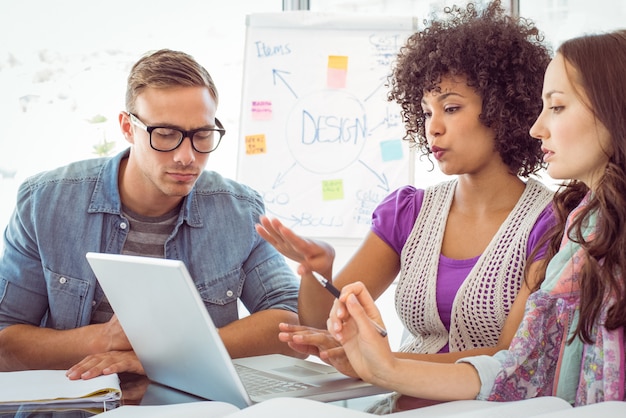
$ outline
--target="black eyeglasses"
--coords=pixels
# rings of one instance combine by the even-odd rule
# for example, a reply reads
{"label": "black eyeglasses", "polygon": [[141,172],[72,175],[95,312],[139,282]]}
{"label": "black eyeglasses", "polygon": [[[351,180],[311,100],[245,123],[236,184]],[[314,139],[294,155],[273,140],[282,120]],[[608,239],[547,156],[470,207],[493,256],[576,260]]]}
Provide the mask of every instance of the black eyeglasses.
{"label": "black eyeglasses", "polygon": [[215,122],[218,127],[210,128],[201,128],[187,131],[172,127],[162,126],[148,126],[132,113],[128,113],[133,124],[147,132],[150,138],[150,145],[155,151],[166,152],[172,151],[179,147],[185,138],[190,138],[191,143],[194,150],[199,153],[210,153],[216,149],[226,131],[220,121],[216,117]]}

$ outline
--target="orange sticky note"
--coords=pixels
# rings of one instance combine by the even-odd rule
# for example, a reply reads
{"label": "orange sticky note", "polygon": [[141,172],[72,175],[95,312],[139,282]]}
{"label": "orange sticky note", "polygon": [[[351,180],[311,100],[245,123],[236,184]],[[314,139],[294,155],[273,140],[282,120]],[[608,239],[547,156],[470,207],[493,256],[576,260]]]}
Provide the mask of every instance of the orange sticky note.
{"label": "orange sticky note", "polygon": [[348,63],[348,57],[346,56],[340,56],[330,55],[328,58],[328,68],[340,69],[341,70],[347,71]]}
{"label": "orange sticky note", "polygon": [[249,135],[245,137],[246,154],[249,155],[263,154],[267,153],[266,139],[264,134],[256,134],[254,135]]}

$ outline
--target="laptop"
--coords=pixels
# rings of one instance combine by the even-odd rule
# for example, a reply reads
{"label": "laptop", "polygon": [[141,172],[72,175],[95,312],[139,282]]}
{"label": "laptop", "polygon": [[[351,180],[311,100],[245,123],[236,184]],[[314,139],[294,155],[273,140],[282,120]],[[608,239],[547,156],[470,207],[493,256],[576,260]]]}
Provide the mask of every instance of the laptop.
{"label": "laptop", "polygon": [[[178,260],[88,252],[86,257],[122,326],[149,379],[155,382],[210,400],[227,402],[242,408],[274,397],[300,397],[327,402],[385,393],[389,391],[354,378],[347,377],[329,365],[278,354],[231,359],[184,263]],[[269,391],[275,385],[284,387],[281,391]],[[261,385],[261,391],[252,388],[254,381]]]}

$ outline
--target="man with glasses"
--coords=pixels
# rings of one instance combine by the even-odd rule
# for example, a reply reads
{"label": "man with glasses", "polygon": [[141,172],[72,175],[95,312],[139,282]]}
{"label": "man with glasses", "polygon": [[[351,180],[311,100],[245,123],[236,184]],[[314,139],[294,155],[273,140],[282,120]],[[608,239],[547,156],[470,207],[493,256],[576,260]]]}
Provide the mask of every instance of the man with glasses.
{"label": "man with glasses", "polygon": [[[279,322],[297,323],[296,313],[298,285],[296,278],[282,256],[256,233],[254,226],[265,209],[261,197],[251,189],[205,169],[209,156],[218,146],[226,131],[215,115],[218,102],[217,90],[208,72],[188,54],[170,50],[160,50],[141,58],[131,69],[126,92],[126,110],[119,114],[120,129],[131,147],[115,157],[82,161],[31,177],[19,188],[16,208],[4,235],[4,252],[0,261],[0,370],[47,369],[67,369],[70,379],[89,378],[105,373],[144,372],[85,258],[85,253],[91,251],[179,259],[185,262],[231,356],[238,357],[278,352],[299,356],[277,338]],[[239,319],[238,300],[245,305],[251,315]],[[176,306],[163,306],[174,314]]]}

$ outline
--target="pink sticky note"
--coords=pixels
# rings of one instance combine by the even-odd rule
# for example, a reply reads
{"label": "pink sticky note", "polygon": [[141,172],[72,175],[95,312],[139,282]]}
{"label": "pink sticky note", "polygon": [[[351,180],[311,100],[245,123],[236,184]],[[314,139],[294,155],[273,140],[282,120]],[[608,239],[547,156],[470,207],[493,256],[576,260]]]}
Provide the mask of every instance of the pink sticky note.
{"label": "pink sticky note", "polygon": [[346,84],[348,61],[348,56],[338,56],[332,55],[328,57],[327,80],[327,88],[345,88]]}
{"label": "pink sticky note", "polygon": [[253,120],[272,120],[272,102],[267,100],[261,100],[259,101],[252,101],[251,106],[251,116]]}

